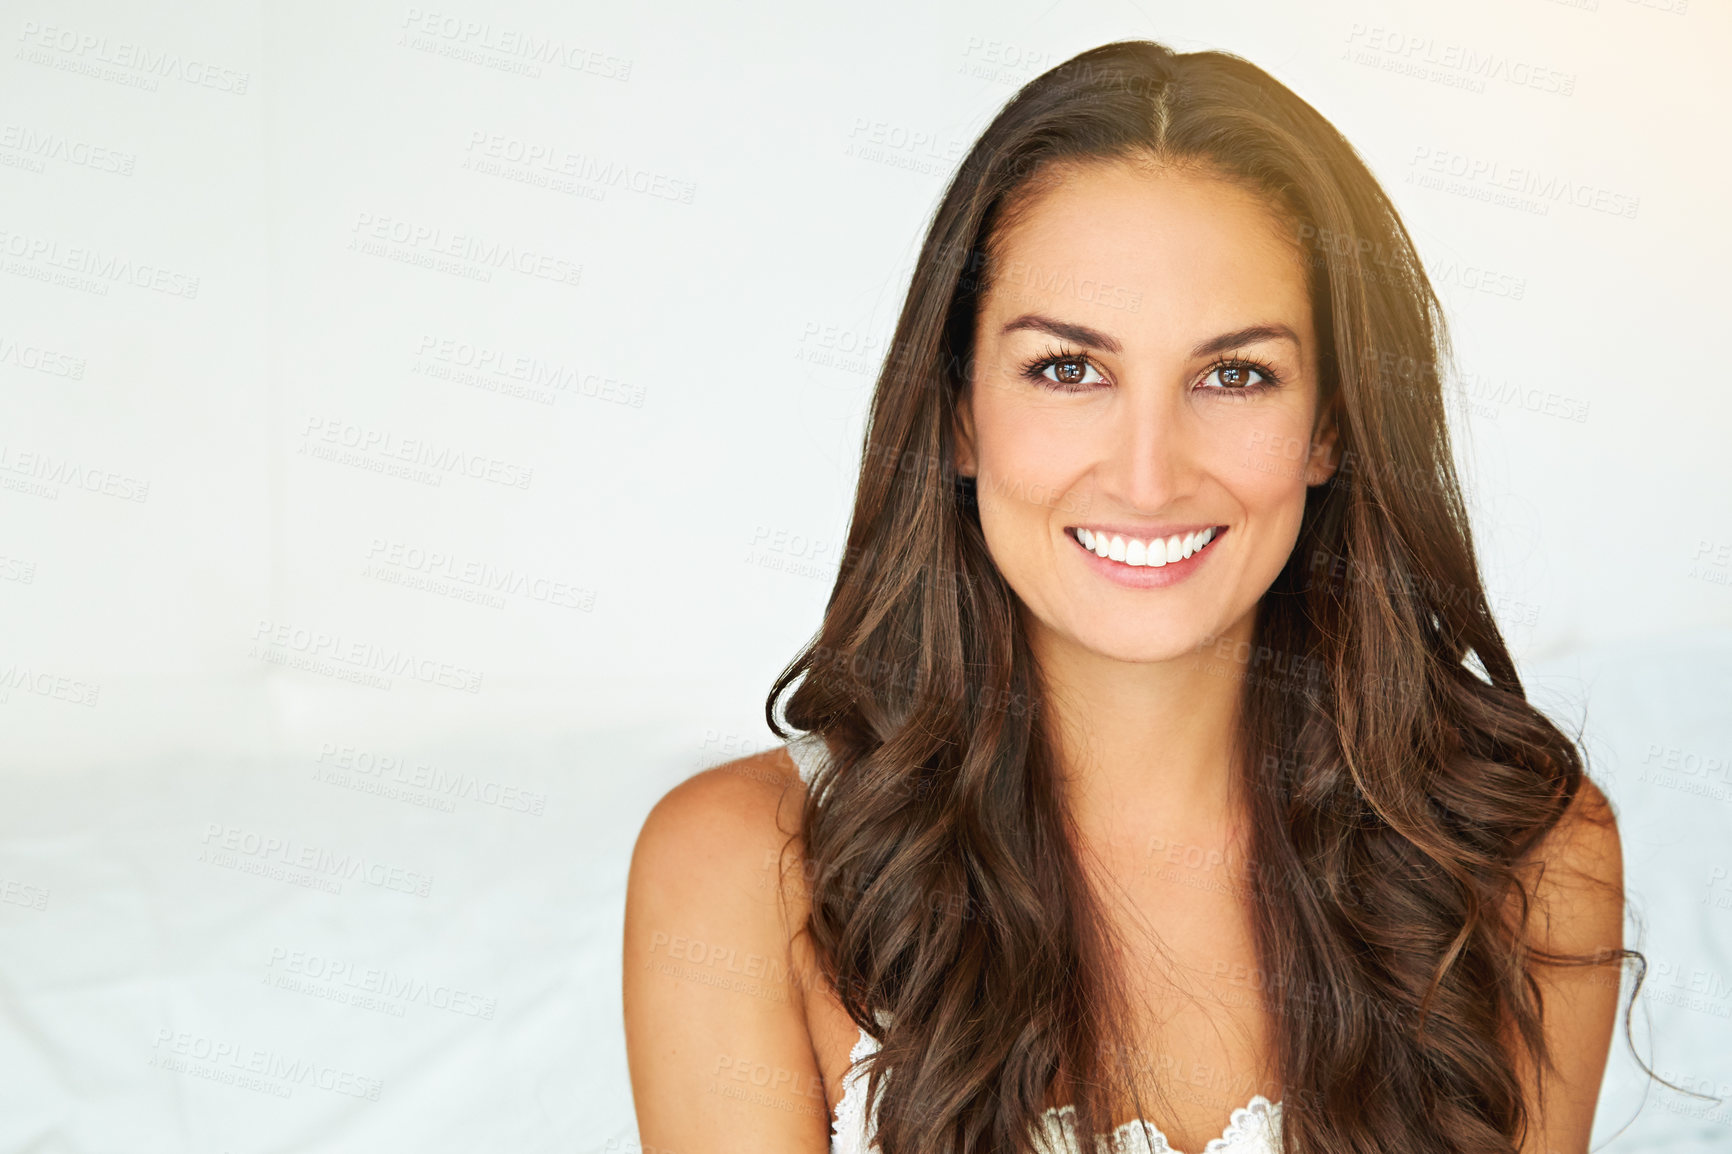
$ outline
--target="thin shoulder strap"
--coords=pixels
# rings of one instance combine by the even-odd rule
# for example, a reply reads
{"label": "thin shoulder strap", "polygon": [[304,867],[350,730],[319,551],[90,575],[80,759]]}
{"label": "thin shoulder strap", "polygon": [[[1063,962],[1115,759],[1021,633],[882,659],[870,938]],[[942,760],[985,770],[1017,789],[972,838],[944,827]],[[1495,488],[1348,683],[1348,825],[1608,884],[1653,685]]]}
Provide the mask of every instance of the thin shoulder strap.
{"label": "thin shoulder strap", "polygon": [[817,771],[828,762],[828,749],[822,734],[815,732],[807,732],[793,739],[788,744],[788,753],[795,763],[802,781],[809,784]]}
{"label": "thin shoulder strap", "polygon": [[[860,1030],[860,1039],[854,1048],[855,1052],[850,1055],[851,1061],[861,1056],[876,1053],[880,1047],[878,1039],[864,1030]],[[873,1011],[874,1017],[880,1030],[888,1030],[894,1023],[895,1018],[892,1012],[886,1009],[880,1008]]]}

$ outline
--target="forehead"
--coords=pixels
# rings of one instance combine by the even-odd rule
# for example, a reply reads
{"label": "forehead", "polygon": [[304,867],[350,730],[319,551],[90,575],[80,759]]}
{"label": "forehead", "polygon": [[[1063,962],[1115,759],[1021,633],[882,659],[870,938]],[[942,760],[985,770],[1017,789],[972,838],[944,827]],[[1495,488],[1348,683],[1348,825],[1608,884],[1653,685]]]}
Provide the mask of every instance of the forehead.
{"label": "forehead", "polygon": [[1227,329],[1247,321],[1284,321],[1308,338],[1311,317],[1301,248],[1293,230],[1267,202],[1243,186],[1195,169],[1160,168],[1118,160],[1067,164],[1039,174],[1030,194],[994,241],[996,259],[982,314],[999,320],[1031,310],[1084,323],[1130,338],[1179,329],[1187,340],[1199,328]]}

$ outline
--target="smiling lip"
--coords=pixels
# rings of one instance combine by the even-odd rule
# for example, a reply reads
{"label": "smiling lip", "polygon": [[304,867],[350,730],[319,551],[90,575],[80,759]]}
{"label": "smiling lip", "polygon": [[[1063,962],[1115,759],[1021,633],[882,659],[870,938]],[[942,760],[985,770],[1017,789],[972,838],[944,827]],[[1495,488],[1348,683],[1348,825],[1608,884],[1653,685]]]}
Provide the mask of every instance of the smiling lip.
{"label": "smiling lip", "polygon": [[[1082,555],[1082,560],[1099,575],[1123,587],[1141,589],[1165,587],[1179,583],[1195,572],[1218,549],[1220,540],[1229,533],[1226,526],[1201,523],[1174,529],[1164,535],[1183,537],[1190,533],[1213,527],[1214,533],[1209,543],[1189,557],[1159,566],[1132,565],[1100,556],[1082,544],[1077,535],[1077,526],[1067,527],[1065,533]],[[1145,540],[1161,535],[1150,529],[1127,532],[1115,527],[1080,526],[1093,532]]]}
{"label": "smiling lip", "polygon": [[1140,540],[1147,542],[1156,538],[1165,539],[1176,535],[1182,537],[1212,527],[1220,531],[1224,526],[1206,522],[1193,523],[1140,526],[1125,524],[1085,524],[1067,527],[1067,533],[1073,534],[1077,528],[1085,528],[1094,533]]}

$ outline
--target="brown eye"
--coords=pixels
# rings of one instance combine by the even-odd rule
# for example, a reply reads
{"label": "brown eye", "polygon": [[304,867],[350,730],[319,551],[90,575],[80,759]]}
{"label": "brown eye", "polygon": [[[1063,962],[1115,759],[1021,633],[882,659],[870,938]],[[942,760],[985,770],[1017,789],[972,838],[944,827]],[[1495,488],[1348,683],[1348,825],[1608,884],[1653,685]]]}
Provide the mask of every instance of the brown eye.
{"label": "brown eye", "polygon": [[1086,373],[1086,364],[1075,359],[1058,362],[1054,367],[1058,369],[1058,383],[1069,385],[1081,384]]}
{"label": "brown eye", "polygon": [[1279,383],[1279,378],[1273,369],[1258,363],[1238,359],[1221,361],[1211,366],[1204,378],[1204,382],[1219,381],[1213,386],[1205,384],[1205,391],[1214,391],[1231,394],[1255,394],[1274,387]]}
{"label": "brown eye", "polygon": [[[1046,357],[1031,363],[1024,368],[1024,376],[1047,388],[1062,392],[1078,392],[1090,388],[1103,379],[1085,355]],[[1092,372],[1096,374],[1092,381],[1087,375]]]}

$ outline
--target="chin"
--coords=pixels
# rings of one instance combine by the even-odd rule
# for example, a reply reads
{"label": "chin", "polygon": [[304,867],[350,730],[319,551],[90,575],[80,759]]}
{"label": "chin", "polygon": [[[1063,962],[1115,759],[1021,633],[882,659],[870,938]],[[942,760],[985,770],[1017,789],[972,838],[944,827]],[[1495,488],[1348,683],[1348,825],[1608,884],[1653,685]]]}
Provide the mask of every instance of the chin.
{"label": "chin", "polygon": [[1142,629],[1129,630],[1111,623],[1100,622],[1074,632],[1072,639],[1074,643],[1105,658],[1130,663],[1151,663],[1167,661],[1188,656],[1205,646],[1213,635],[1196,628],[1192,622],[1171,629],[1154,624]]}

